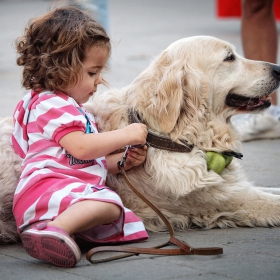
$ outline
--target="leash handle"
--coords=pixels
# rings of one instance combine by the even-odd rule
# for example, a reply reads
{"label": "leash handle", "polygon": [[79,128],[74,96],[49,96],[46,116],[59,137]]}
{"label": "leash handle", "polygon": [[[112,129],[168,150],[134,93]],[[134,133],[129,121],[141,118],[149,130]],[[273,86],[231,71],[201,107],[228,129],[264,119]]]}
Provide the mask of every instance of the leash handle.
{"label": "leash handle", "polygon": [[[189,245],[185,242],[176,238],[173,227],[171,225],[168,220],[160,210],[142,194],[139,190],[135,188],[129,180],[126,173],[124,169],[124,165],[127,155],[128,150],[133,147],[130,145],[125,147],[125,151],[121,159],[118,163],[118,167],[126,182],[132,191],[141,199],[152,209],[155,211],[162,220],[168,229],[170,236],[169,241],[152,248],[127,247],[125,246],[102,246],[93,248],[87,252],[86,256],[87,260],[93,264],[115,260],[141,254],[164,255],[189,255],[193,254],[198,255],[214,255],[223,254],[223,249],[219,247],[199,248],[194,248]],[[123,252],[127,253],[117,256],[103,259],[95,260],[91,260],[92,255],[99,252]],[[172,244],[178,247],[177,249],[159,249],[167,246]]]}

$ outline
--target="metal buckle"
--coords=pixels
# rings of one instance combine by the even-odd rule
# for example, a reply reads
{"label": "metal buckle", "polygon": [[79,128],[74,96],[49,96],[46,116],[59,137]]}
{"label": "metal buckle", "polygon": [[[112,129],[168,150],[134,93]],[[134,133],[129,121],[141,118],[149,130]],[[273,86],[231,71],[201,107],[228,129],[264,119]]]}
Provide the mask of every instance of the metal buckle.
{"label": "metal buckle", "polygon": [[[128,150],[134,148],[139,147],[143,147],[144,145],[139,144],[137,145],[129,145],[125,146],[125,150],[123,154],[121,159],[120,160],[117,164],[118,164],[118,169],[121,171],[122,168],[124,168],[124,164],[127,157],[127,154]],[[145,145],[149,145],[148,146],[150,145],[146,143]]]}
{"label": "metal buckle", "polygon": [[122,169],[124,166],[125,161],[127,157],[127,154],[128,150],[132,147],[131,145],[127,145],[126,147],[125,145],[125,150],[120,161],[118,161],[118,167],[121,171],[121,167]]}

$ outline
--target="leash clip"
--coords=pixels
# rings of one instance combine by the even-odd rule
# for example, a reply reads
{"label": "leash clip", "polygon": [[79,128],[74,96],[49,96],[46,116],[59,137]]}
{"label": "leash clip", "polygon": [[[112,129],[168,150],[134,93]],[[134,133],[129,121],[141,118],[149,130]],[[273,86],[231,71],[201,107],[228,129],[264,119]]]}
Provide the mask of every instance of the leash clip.
{"label": "leash clip", "polygon": [[[118,168],[122,173],[122,168],[124,168],[124,164],[127,157],[127,153],[129,149],[141,147],[145,146],[140,144],[139,144],[137,145],[129,145],[125,146],[125,150],[119,162],[118,160],[117,166],[118,164]],[[148,146],[150,145],[146,143],[145,145],[149,145]]]}
{"label": "leash clip", "polygon": [[117,162],[119,170],[121,171],[122,168],[124,168],[124,164],[127,157],[127,153],[130,148],[132,147],[131,145],[127,145],[126,147],[125,145],[125,150],[123,155],[122,156],[121,160]]}

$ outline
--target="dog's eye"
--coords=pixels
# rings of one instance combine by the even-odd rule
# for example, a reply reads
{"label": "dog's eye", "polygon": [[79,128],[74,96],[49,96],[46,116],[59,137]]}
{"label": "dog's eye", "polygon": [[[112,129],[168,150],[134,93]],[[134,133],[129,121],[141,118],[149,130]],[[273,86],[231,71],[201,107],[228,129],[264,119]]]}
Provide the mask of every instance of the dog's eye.
{"label": "dog's eye", "polygon": [[230,52],[224,60],[225,61],[234,61],[235,60],[235,56],[231,53]]}

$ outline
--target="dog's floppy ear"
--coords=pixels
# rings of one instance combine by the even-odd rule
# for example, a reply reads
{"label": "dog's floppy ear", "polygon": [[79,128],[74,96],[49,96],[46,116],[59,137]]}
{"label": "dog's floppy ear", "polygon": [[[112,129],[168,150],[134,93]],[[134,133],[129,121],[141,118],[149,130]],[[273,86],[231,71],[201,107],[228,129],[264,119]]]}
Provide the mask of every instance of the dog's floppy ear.
{"label": "dog's floppy ear", "polygon": [[134,104],[134,106],[143,116],[151,127],[161,132],[168,133],[172,131],[177,121],[180,114],[180,110],[183,100],[182,78],[183,70],[183,64],[180,60],[171,62],[166,53],[164,51],[157,60],[153,63],[134,81],[129,90],[129,94],[128,98],[131,98],[130,104]]}

